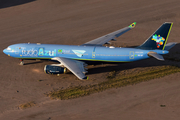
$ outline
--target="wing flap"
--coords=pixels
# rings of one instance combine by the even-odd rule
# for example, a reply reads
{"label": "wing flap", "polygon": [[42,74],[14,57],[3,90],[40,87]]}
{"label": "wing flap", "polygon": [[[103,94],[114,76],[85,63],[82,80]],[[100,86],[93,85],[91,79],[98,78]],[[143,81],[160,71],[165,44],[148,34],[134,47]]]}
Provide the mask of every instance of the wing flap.
{"label": "wing flap", "polygon": [[[103,36],[94,40],[88,42],[82,45],[89,46],[101,46],[111,40],[115,38],[115,36],[105,35],[107,36]],[[102,42],[102,40],[103,40],[103,41]]]}

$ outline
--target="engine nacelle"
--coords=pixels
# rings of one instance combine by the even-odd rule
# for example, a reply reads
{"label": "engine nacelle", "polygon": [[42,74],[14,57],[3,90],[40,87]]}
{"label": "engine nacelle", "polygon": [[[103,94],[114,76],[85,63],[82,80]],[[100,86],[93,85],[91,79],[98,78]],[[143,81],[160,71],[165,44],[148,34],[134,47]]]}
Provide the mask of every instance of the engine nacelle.
{"label": "engine nacelle", "polygon": [[44,70],[45,73],[50,74],[61,74],[66,73],[66,68],[61,67],[57,66],[49,65],[45,65]]}

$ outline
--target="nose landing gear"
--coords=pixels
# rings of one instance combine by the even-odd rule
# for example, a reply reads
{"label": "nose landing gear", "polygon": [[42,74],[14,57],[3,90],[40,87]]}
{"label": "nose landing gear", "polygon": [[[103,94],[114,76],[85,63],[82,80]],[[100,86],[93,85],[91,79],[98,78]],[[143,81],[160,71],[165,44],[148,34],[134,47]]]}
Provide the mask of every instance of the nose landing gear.
{"label": "nose landing gear", "polygon": [[24,65],[24,63],[22,59],[20,59],[20,65]]}

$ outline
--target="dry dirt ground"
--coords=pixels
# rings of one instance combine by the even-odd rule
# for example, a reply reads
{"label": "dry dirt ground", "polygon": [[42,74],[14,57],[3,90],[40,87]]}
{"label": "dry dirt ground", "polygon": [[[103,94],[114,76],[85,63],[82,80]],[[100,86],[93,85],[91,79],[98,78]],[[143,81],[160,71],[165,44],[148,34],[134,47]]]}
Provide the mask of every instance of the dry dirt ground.
{"label": "dry dirt ground", "polygon": [[[137,22],[137,26],[132,30],[118,38],[116,42],[116,46],[136,46],[142,44],[163,22],[174,22],[173,27],[168,42],[180,42],[180,1],[178,0],[102,0],[29,0],[1,0],[0,5],[0,73],[0,120],[42,120],[85,119],[106,119],[141,120],[180,120],[180,73],[173,74],[159,79],[155,79],[148,82],[144,82],[136,85],[115,89],[107,90],[103,92],[94,94],[84,97],[68,100],[52,100],[43,94],[55,89],[64,88],[79,85],[94,84],[106,80],[106,75],[113,70],[122,70],[152,66],[159,66],[170,63],[170,61],[163,62],[151,59],[125,64],[115,65],[105,65],[89,66],[89,71],[88,75],[90,79],[86,81],[80,81],[71,73],[59,76],[61,77],[48,75],[43,72],[44,65],[52,63],[47,61],[25,61],[26,65],[22,66],[19,65],[19,60],[14,58],[9,57],[2,52],[9,45],[17,43],[25,43],[29,42],[34,43],[61,44],[81,45],[86,42],[129,25],[133,22]],[[37,105],[23,110],[17,106],[31,101],[34,101]],[[169,53],[180,52],[180,46],[178,43]],[[179,62],[174,62],[174,64],[179,64]]]}

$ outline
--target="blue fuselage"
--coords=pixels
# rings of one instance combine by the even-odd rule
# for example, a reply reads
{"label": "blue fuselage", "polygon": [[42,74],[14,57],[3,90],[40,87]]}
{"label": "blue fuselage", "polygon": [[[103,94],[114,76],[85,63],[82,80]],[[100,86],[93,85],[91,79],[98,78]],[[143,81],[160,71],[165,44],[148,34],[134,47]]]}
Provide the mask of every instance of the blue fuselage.
{"label": "blue fuselage", "polygon": [[130,62],[145,59],[150,57],[146,54],[151,51],[156,52],[159,54],[167,54],[168,52],[169,51],[161,50],[145,50],[133,48],[120,48],[95,46],[82,46],[68,45],[64,45],[44,44],[35,44],[23,43],[21,44],[16,44],[12,45],[5,49],[4,50],[3,52],[9,56],[21,59],[50,59],[56,57],[61,57],[79,60],[85,61],[107,62]]}

